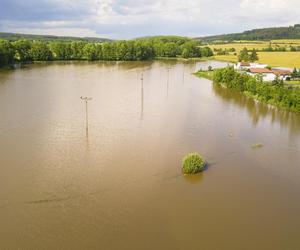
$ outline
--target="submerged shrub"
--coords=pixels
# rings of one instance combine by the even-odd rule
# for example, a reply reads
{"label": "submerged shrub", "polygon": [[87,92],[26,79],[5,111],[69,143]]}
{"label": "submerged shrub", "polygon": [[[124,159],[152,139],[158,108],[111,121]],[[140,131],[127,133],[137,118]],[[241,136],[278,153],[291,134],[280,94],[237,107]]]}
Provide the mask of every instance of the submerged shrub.
{"label": "submerged shrub", "polygon": [[205,166],[205,162],[203,158],[197,153],[190,153],[183,158],[182,165],[182,170],[184,174],[195,174],[204,170]]}

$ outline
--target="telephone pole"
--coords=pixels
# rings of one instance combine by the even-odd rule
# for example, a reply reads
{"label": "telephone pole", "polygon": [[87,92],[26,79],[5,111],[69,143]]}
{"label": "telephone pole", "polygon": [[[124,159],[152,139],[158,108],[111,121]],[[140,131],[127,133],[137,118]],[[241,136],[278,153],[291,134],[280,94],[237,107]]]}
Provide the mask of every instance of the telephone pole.
{"label": "telephone pole", "polygon": [[86,112],[86,134],[88,137],[88,101],[90,101],[93,99],[90,97],[85,97],[81,96],[80,99],[85,102]]}
{"label": "telephone pole", "polygon": [[169,86],[169,74],[171,67],[168,67],[167,70],[167,96],[168,98]]}
{"label": "telephone pole", "polygon": [[143,88],[144,84],[144,79],[143,74],[142,72],[141,79],[141,114],[140,118],[141,120],[143,119],[144,103],[144,86]]}

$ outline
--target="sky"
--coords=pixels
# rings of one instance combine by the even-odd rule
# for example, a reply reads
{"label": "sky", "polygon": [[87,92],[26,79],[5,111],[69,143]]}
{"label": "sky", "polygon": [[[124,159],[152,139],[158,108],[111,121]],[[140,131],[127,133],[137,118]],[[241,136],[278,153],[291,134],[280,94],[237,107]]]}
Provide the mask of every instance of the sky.
{"label": "sky", "polygon": [[129,39],[138,37],[158,35],[177,35],[193,37],[238,32],[255,28],[293,25],[300,22],[300,0],[294,0],[169,0],[45,0],[0,0],[0,31],[33,34],[42,34],[87,37],[102,37],[116,39]]}

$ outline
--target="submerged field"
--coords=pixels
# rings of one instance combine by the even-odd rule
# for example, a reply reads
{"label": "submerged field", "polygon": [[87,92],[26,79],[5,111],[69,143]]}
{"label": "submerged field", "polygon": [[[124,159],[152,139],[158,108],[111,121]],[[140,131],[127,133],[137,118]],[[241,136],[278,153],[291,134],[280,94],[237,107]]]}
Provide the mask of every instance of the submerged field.
{"label": "submerged field", "polygon": [[[300,115],[275,109],[255,101],[239,93],[214,85],[209,81],[191,74],[201,69],[224,67],[227,63],[211,61],[200,62],[167,60],[163,61],[128,62],[60,62],[32,64],[18,70],[0,70],[0,223],[0,249],[150,249],[180,249],[265,250],[300,249],[300,196]],[[199,152],[208,162],[207,170],[197,176],[184,176],[181,171],[181,159],[189,152]],[[89,130],[85,126],[85,105],[79,96],[93,97],[88,106]]]}

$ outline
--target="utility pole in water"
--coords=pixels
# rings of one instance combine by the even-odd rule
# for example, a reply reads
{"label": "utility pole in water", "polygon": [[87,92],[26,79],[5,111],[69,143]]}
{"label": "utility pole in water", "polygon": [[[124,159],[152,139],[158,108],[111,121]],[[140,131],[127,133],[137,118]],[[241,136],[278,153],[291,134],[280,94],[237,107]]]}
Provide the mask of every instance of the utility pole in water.
{"label": "utility pole in water", "polygon": [[86,110],[86,134],[88,137],[88,101],[90,101],[93,99],[89,97],[85,97],[81,96],[80,99],[85,102]]}
{"label": "utility pole in water", "polygon": [[185,75],[185,66],[183,64],[183,76],[182,81],[184,85]]}
{"label": "utility pole in water", "polygon": [[143,85],[144,85],[143,83],[144,79],[143,74],[142,72],[141,79],[141,114],[140,118],[142,121],[143,117],[144,105],[144,90]]}
{"label": "utility pole in water", "polygon": [[169,86],[169,72],[171,68],[172,67],[168,67],[167,70],[167,96],[168,98]]}

